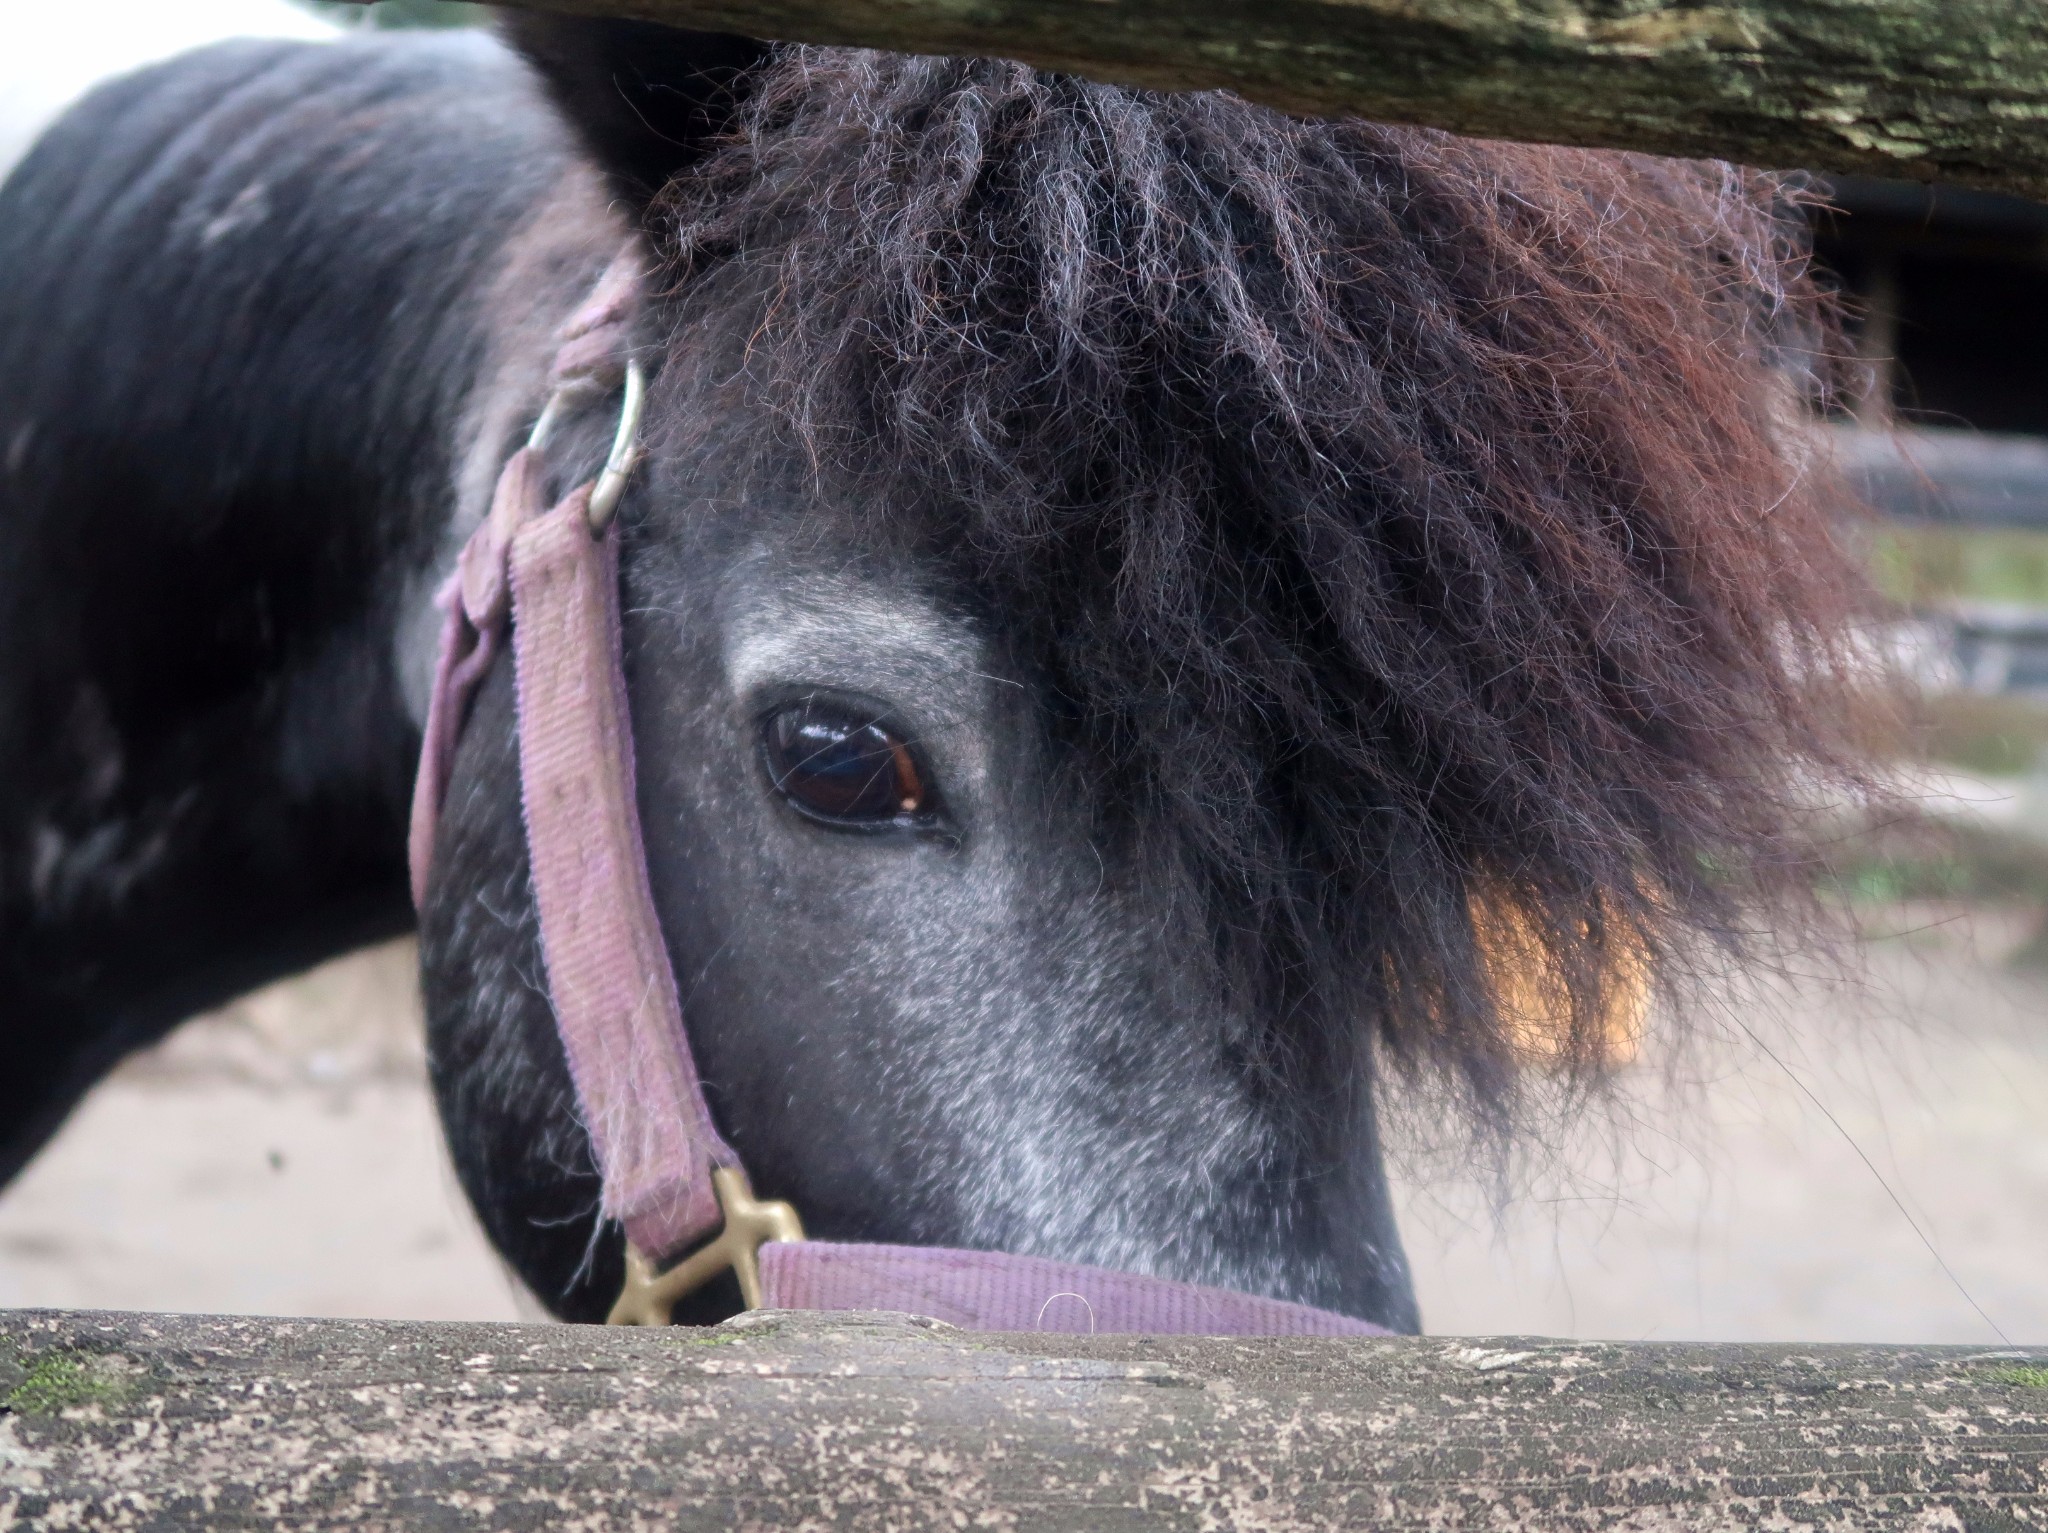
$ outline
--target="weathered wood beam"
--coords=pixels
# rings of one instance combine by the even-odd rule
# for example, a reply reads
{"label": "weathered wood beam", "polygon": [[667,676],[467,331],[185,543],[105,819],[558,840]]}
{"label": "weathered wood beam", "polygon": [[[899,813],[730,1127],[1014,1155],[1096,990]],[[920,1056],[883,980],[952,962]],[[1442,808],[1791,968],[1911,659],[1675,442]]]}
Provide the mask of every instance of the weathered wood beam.
{"label": "weathered wood beam", "polygon": [[264,1320],[15,1311],[0,1315],[0,1527],[269,1528],[1240,1528],[1733,1529],[1749,1527],[2023,1529],[2048,1528],[2048,1351],[1856,1346],[1723,1346],[1447,1340],[1313,1341],[973,1336],[905,1317],[762,1314],[714,1331]]}
{"label": "weathered wood beam", "polygon": [[788,40],[862,45],[912,52],[999,55],[1106,80],[1175,89],[1225,86],[1284,110],[1423,124],[1467,134],[1732,159],[1753,164],[1955,182],[2048,198],[2048,5],[2042,0],[1334,0],[610,0],[513,0],[547,9],[628,16]]}

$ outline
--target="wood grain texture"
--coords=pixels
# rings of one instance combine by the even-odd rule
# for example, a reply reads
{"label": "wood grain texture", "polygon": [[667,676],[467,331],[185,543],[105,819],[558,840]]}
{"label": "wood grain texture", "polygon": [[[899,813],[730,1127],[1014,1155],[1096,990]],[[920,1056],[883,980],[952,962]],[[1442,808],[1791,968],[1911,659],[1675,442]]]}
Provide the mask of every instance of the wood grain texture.
{"label": "wood grain texture", "polygon": [[1318,0],[514,0],[543,9],[628,16],[786,40],[871,46],[910,52],[1005,56],[1108,81],[1174,89],[1224,87],[1288,111],[1422,124],[1469,134],[1961,183],[2048,197],[2048,0]]}
{"label": "wood grain texture", "polygon": [[1315,1341],[974,1336],[904,1316],[762,1314],[713,1331],[238,1319],[17,1311],[0,1318],[0,1527],[514,1529],[518,1528],[1543,1529],[1901,1528],[1996,1533],[2048,1527],[2048,1349],[1732,1346],[1428,1339]]}

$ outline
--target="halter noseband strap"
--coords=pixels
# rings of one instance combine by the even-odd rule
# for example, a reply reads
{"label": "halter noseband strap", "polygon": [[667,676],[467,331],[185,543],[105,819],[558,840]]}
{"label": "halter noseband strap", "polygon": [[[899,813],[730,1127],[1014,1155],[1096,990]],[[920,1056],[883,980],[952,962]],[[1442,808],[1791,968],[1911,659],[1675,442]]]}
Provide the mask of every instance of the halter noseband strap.
{"label": "halter noseband strap", "polygon": [[[666,1324],[675,1301],[728,1267],[735,1269],[748,1307],[912,1310],[974,1329],[1297,1335],[1385,1334],[1382,1328],[1325,1310],[1179,1282],[1002,1253],[807,1241],[790,1205],[755,1201],[737,1157],[716,1130],[697,1075],[648,878],[621,650],[615,509],[632,465],[643,380],[627,357],[629,329],[638,305],[642,255],[629,245],[565,328],[550,376],[552,392],[528,443],[506,462],[489,509],[435,599],[445,613],[412,810],[409,846],[414,902],[422,904],[455,751],[473,694],[511,633],[524,821],[550,998],[603,1183],[603,1212],[626,1228],[627,1283],[609,1318],[613,1323]],[[544,451],[554,428],[576,400],[624,385],[620,427],[603,473],[546,506]]]}

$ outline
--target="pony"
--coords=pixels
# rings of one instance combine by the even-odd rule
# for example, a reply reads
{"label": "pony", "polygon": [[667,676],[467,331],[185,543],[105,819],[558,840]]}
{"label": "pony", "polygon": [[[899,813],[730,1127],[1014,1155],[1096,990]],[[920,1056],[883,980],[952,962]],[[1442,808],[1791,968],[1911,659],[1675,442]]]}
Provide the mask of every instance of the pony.
{"label": "pony", "polygon": [[[1804,422],[1834,347],[1788,181],[1730,167],[1501,143],[1093,83],[1006,63],[778,45],[630,22],[517,15],[487,33],[221,45],[104,85],[49,131],[0,193],[0,1173],[18,1169],[101,1072],[187,1015],[274,976],[418,924],[432,1079],[458,1174],[493,1243],[558,1316],[602,1317],[623,1270],[545,992],[520,814],[511,683],[498,665],[474,699],[416,918],[404,868],[408,795],[433,663],[433,595],[543,401],[556,329],[627,241],[653,274],[633,342],[652,375],[642,461],[619,509],[625,669],[651,885],[713,1113],[762,1186],[826,1236],[1045,1255],[1311,1303],[1409,1332],[1421,1324],[1389,1196],[1381,1119],[1396,1094],[1512,1136],[1534,1078],[1596,1082],[1633,996],[1744,951],[1805,883],[1815,794],[1858,778],[1856,586],[1834,481]],[[551,459],[588,470],[610,442],[610,410],[565,420]],[[731,1291],[707,1290],[687,1318],[731,1313]]]}

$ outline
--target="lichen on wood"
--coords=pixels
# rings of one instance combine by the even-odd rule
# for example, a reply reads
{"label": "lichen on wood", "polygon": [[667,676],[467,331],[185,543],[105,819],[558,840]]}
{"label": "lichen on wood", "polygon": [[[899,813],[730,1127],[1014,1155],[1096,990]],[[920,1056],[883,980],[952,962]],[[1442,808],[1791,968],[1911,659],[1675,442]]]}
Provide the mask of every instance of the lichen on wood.
{"label": "lichen on wood", "polygon": [[2048,1530],[2048,1348],[1644,1344],[1458,1339],[1316,1340],[971,1335],[907,1316],[758,1314],[714,1331],[267,1320],[19,1311],[0,1321],[0,1528],[646,1528],[1459,1529],[1521,1530],[1802,1528]]}

